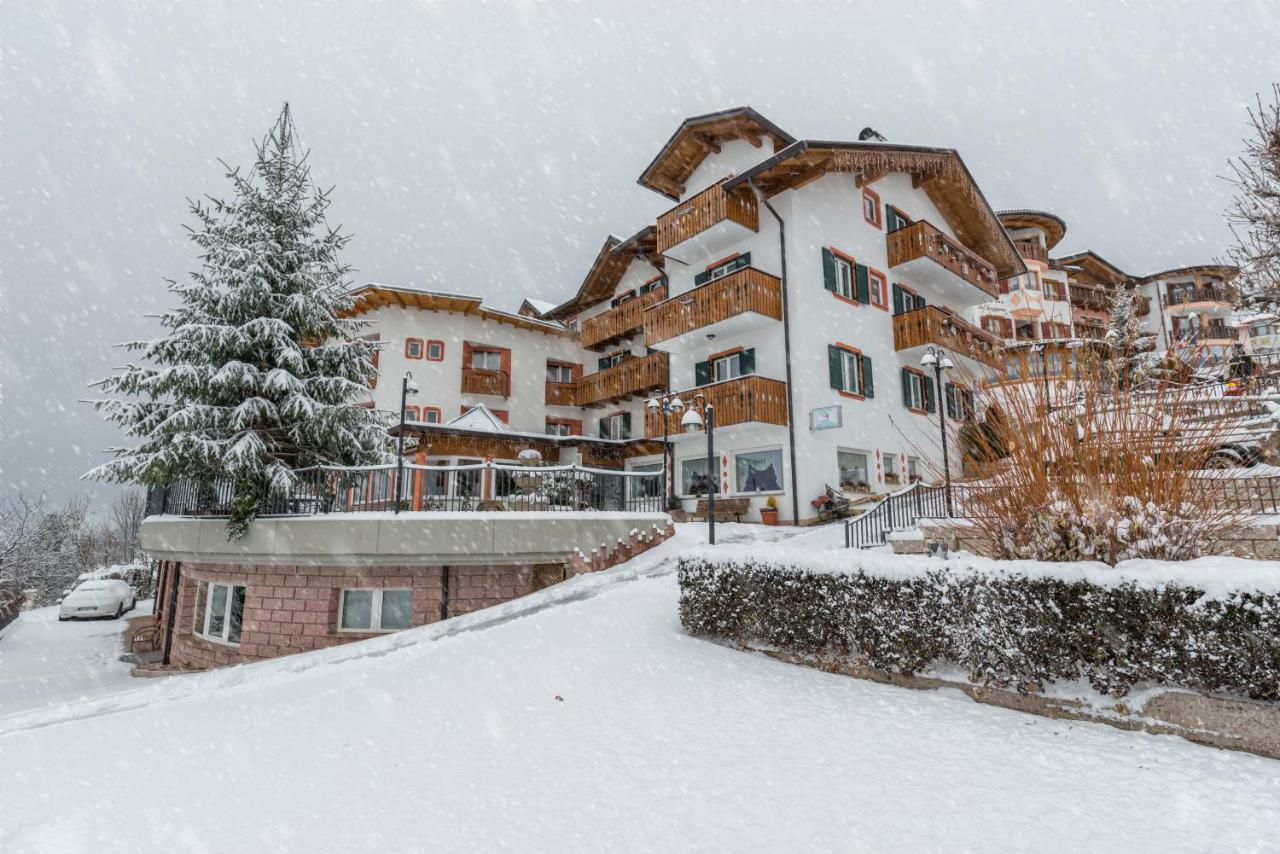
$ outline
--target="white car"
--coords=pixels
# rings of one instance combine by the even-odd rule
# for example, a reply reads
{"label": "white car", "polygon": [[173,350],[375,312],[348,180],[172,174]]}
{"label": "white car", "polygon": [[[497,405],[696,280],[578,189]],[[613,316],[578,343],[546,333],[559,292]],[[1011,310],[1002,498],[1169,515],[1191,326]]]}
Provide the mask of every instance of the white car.
{"label": "white car", "polygon": [[79,618],[118,617],[136,607],[136,593],[128,583],[120,580],[91,580],[80,585],[62,600],[58,617],[60,621]]}

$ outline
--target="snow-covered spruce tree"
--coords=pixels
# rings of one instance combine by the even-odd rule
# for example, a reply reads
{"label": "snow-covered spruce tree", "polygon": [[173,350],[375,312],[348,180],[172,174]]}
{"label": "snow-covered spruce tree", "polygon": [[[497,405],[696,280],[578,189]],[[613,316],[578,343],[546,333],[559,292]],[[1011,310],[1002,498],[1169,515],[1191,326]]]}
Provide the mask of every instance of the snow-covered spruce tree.
{"label": "snow-covered spruce tree", "polygon": [[249,174],[227,167],[233,199],[189,203],[198,224],[189,235],[201,251],[201,269],[184,282],[169,281],[181,304],[160,317],[164,337],[122,345],[141,355],[144,365],[130,364],[96,385],[112,398],[95,401],[95,407],[141,443],[136,447],[111,449],[114,459],[88,473],[91,478],[163,486],[180,479],[203,484],[222,477],[233,486],[228,534],[238,539],[271,495],[287,491],[295,482],[295,470],[317,465],[352,465],[382,462],[388,454],[385,428],[373,410],[355,405],[374,377],[374,343],[356,336],[364,323],[340,316],[351,304],[346,278],[351,268],[338,258],[349,239],[327,225],[328,192],[315,189],[286,104],[273,128],[257,148],[257,161]]}
{"label": "snow-covered spruce tree", "polygon": [[1227,179],[1236,191],[1227,210],[1227,218],[1236,239],[1230,257],[1241,269],[1237,284],[1249,305],[1263,311],[1280,312],[1280,84],[1273,84],[1271,104],[1264,105],[1259,95],[1256,108],[1248,110],[1253,135],[1244,141],[1244,155],[1230,163],[1232,173]]}
{"label": "snow-covered spruce tree", "polygon": [[1110,350],[1109,362],[1113,385],[1123,388],[1138,384],[1145,380],[1158,359],[1151,350],[1156,336],[1145,331],[1138,316],[1135,296],[1131,291],[1118,287],[1111,296],[1108,326],[1105,336],[1105,340]]}

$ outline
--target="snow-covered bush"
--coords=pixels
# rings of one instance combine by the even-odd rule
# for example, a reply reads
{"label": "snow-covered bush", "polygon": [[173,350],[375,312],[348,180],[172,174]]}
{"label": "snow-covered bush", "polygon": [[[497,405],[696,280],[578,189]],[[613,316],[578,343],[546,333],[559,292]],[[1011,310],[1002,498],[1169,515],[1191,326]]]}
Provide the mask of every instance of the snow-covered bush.
{"label": "snow-covered bush", "polygon": [[843,571],[812,567],[803,559],[746,554],[693,554],[680,558],[680,619],[687,632],[818,657],[851,660],[893,673],[915,675],[941,661],[965,667],[974,682],[1032,692],[1055,680],[1086,679],[1100,693],[1124,696],[1135,684],[1148,682],[1269,700],[1280,700],[1280,591],[1242,586],[1209,595],[1204,586],[1175,579],[1165,583],[1141,583],[1098,564],[1066,573],[1057,568],[1004,566],[977,557],[971,564],[922,560],[910,567],[900,555],[891,561],[843,551],[833,560],[848,561]]}

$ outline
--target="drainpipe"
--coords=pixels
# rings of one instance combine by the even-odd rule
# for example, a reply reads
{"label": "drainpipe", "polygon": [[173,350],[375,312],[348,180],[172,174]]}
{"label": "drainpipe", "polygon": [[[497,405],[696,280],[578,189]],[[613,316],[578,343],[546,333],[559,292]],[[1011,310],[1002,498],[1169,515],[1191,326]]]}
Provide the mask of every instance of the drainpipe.
{"label": "drainpipe", "polygon": [[793,525],[799,525],[800,521],[796,451],[794,402],[794,386],[792,374],[790,317],[788,305],[787,271],[785,233],[785,222],[752,180],[750,185],[760,203],[764,205],[777,222],[779,227],[781,296],[784,331],[784,354],[786,381],[786,400],[787,404],[791,491],[793,508]]}

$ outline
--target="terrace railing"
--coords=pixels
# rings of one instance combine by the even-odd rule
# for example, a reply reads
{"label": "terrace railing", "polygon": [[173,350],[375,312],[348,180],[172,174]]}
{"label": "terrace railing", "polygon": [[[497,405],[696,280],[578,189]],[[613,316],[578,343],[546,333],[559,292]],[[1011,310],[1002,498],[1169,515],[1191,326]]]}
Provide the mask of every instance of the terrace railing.
{"label": "terrace railing", "polygon": [[[589,512],[598,511],[656,512],[665,510],[663,472],[629,472],[575,466],[526,466],[495,463],[440,466],[404,465],[398,508],[401,513],[448,511],[456,512],[515,511]],[[397,509],[396,465],[364,467],[318,467],[297,471],[293,487],[265,498],[258,509],[261,516],[307,516],[334,513],[393,512]],[[150,512],[182,516],[229,517],[233,492],[229,481],[217,479],[200,483],[184,481],[151,491]]]}

